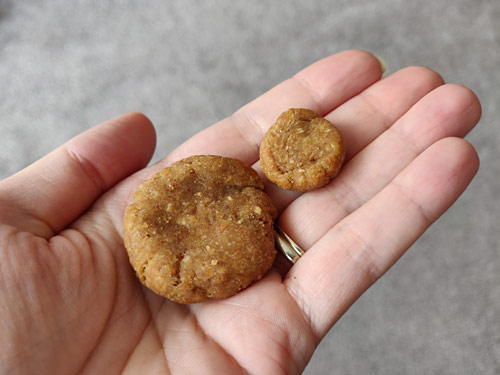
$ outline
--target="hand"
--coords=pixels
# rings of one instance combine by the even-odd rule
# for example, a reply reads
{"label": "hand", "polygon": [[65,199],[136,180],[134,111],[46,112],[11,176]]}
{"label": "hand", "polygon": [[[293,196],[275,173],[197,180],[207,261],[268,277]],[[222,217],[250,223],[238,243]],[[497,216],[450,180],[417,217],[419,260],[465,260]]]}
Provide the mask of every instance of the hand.
{"label": "hand", "polygon": [[[319,341],[348,308],[352,305],[462,193],[478,169],[478,158],[472,146],[462,139],[480,118],[480,104],[473,93],[460,85],[445,85],[438,74],[421,66],[403,69],[382,79],[380,62],[367,52],[348,51],[321,60],[279,85],[224,120],[199,133],[159,163],[143,170],[155,150],[155,132],[149,121],[141,114],[127,114],[90,129],[24,170],[0,183],[0,373],[39,374],[187,374],[298,374],[305,367]],[[323,189],[299,195],[266,185],[281,214],[278,224],[308,252],[289,270],[276,267],[257,283],[233,297],[223,300],[184,306],[167,301],[144,288],[135,277],[122,242],[122,219],[126,204],[138,184],[169,163],[192,154],[216,154],[238,158],[249,164],[257,163],[259,144],[266,130],[281,112],[291,107],[311,108],[336,124],[344,136],[348,158],[339,176]]]}

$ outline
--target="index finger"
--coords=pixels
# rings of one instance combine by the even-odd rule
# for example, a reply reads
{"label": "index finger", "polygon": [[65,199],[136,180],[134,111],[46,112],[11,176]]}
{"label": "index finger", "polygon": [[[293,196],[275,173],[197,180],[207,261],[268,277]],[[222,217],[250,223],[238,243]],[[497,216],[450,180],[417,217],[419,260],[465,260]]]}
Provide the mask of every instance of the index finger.
{"label": "index finger", "polygon": [[122,219],[126,203],[137,186],[151,175],[173,162],[195,154],[212,154],[236,158],[251,166],[258,160],[260,142],[267,129],[275,120],[282,111],[292,107],[300,107],[309,108],[323,115],[355,96],[380,79],[382,72],[381,63],[375,56],[365,51],[352,50],[336,54],[321,60],[307,67],[289,79],[281,83],[240,109],[231,116],[202,131],[191,138],[158,163],[135,174],[114,189],[112,198],[108,195],[107,200],[113,199],[113,204],[106,204],[106,211],[118,232],[122,233]]}
{"label": "index finger", "polygon": [[215,154],[239,159],[252,166],[258,159],[259,146],[264,134],[280,113],[290,108],[297,107],[311,109],[321,115],[325,115],[341,104],[355,96],[380,79],[382,72],[381,62],[373,55],[367,52],[358,50],[352,50],[336,54],[318,61],[307,67],[292,77],[284,81],[240,109],[231,116],[195,135],[171,153],[161,164],[168,163],[196,154]]}

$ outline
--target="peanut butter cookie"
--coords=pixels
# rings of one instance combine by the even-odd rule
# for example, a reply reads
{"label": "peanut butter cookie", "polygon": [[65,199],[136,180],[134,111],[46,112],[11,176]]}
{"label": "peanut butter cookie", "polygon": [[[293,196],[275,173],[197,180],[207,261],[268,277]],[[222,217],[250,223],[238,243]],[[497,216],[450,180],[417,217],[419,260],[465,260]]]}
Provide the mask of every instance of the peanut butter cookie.
{"label": "peanut butter cookie", "polygon": [[262,277],[272,265],[275,255],[273,222],[278,214],[268,195],[263,192],[264,185],[255,171],[238,160],[216,156],[197,155],[179,161],[164,169],[139,186],[126,210],[124,221],[124,240],[131,264],[141,282],[156,293],[176,302],[184,304],[229,297]]}
{"label": "peanut butter cookie", "polygon": [[260,148],[260,160],[262,169],[267,178],[282,188],[287,190],[306,191],[316,189],[327,184],[330,180],[338,174],[345,157],[345,151],[341,135],[334,125],[311,110],[305,109],[289,109],[281,114],[265,135]]}

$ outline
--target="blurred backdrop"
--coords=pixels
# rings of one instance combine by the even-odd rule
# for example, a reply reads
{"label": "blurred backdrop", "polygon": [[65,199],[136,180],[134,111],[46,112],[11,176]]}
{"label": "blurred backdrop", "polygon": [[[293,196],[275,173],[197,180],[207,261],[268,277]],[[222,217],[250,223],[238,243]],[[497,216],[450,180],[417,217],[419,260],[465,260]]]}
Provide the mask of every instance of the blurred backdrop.
{"label": "blurred backdrop", "polygon": [[483,117],[479,125],[467,138],[478,150],[482,162],[479,174],[462,197],[411,249],[395,266],[351,308],[322,342],[306,370],[305,374],[500,374],[500,202],[500,134],[497,124],[500,117],[500,2],[496,0],[407,1],[403,0],[205,1],[59,0],[0,0],[0,179],[14,173],[90,126],[127,111],[143,111],[155,124],[159,136],[155,162],[196,132],[229,115],[247,102],[314,61],[333,53],[352,48],[366,49],[384,58],[388,66],[387,74],[409,65],[424,65],[439,71],[447,82],[465,84],[477,93],[483,105]]}

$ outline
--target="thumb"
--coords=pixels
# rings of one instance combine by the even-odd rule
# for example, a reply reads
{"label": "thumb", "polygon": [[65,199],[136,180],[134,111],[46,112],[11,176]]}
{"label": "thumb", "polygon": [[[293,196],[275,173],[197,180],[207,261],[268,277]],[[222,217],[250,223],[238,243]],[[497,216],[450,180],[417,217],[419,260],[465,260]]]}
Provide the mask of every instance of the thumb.
{"label": "thumb", "polygon": [[107,121],[90,129],[76,137],[25,169],[0,182],[0,222],[42,237],[48,238],[60,231],[78,217],[104,192],[124,178],[147,165],[154,151],[156,138],[152,123],[143,115],[138,113],[129,113]]}

